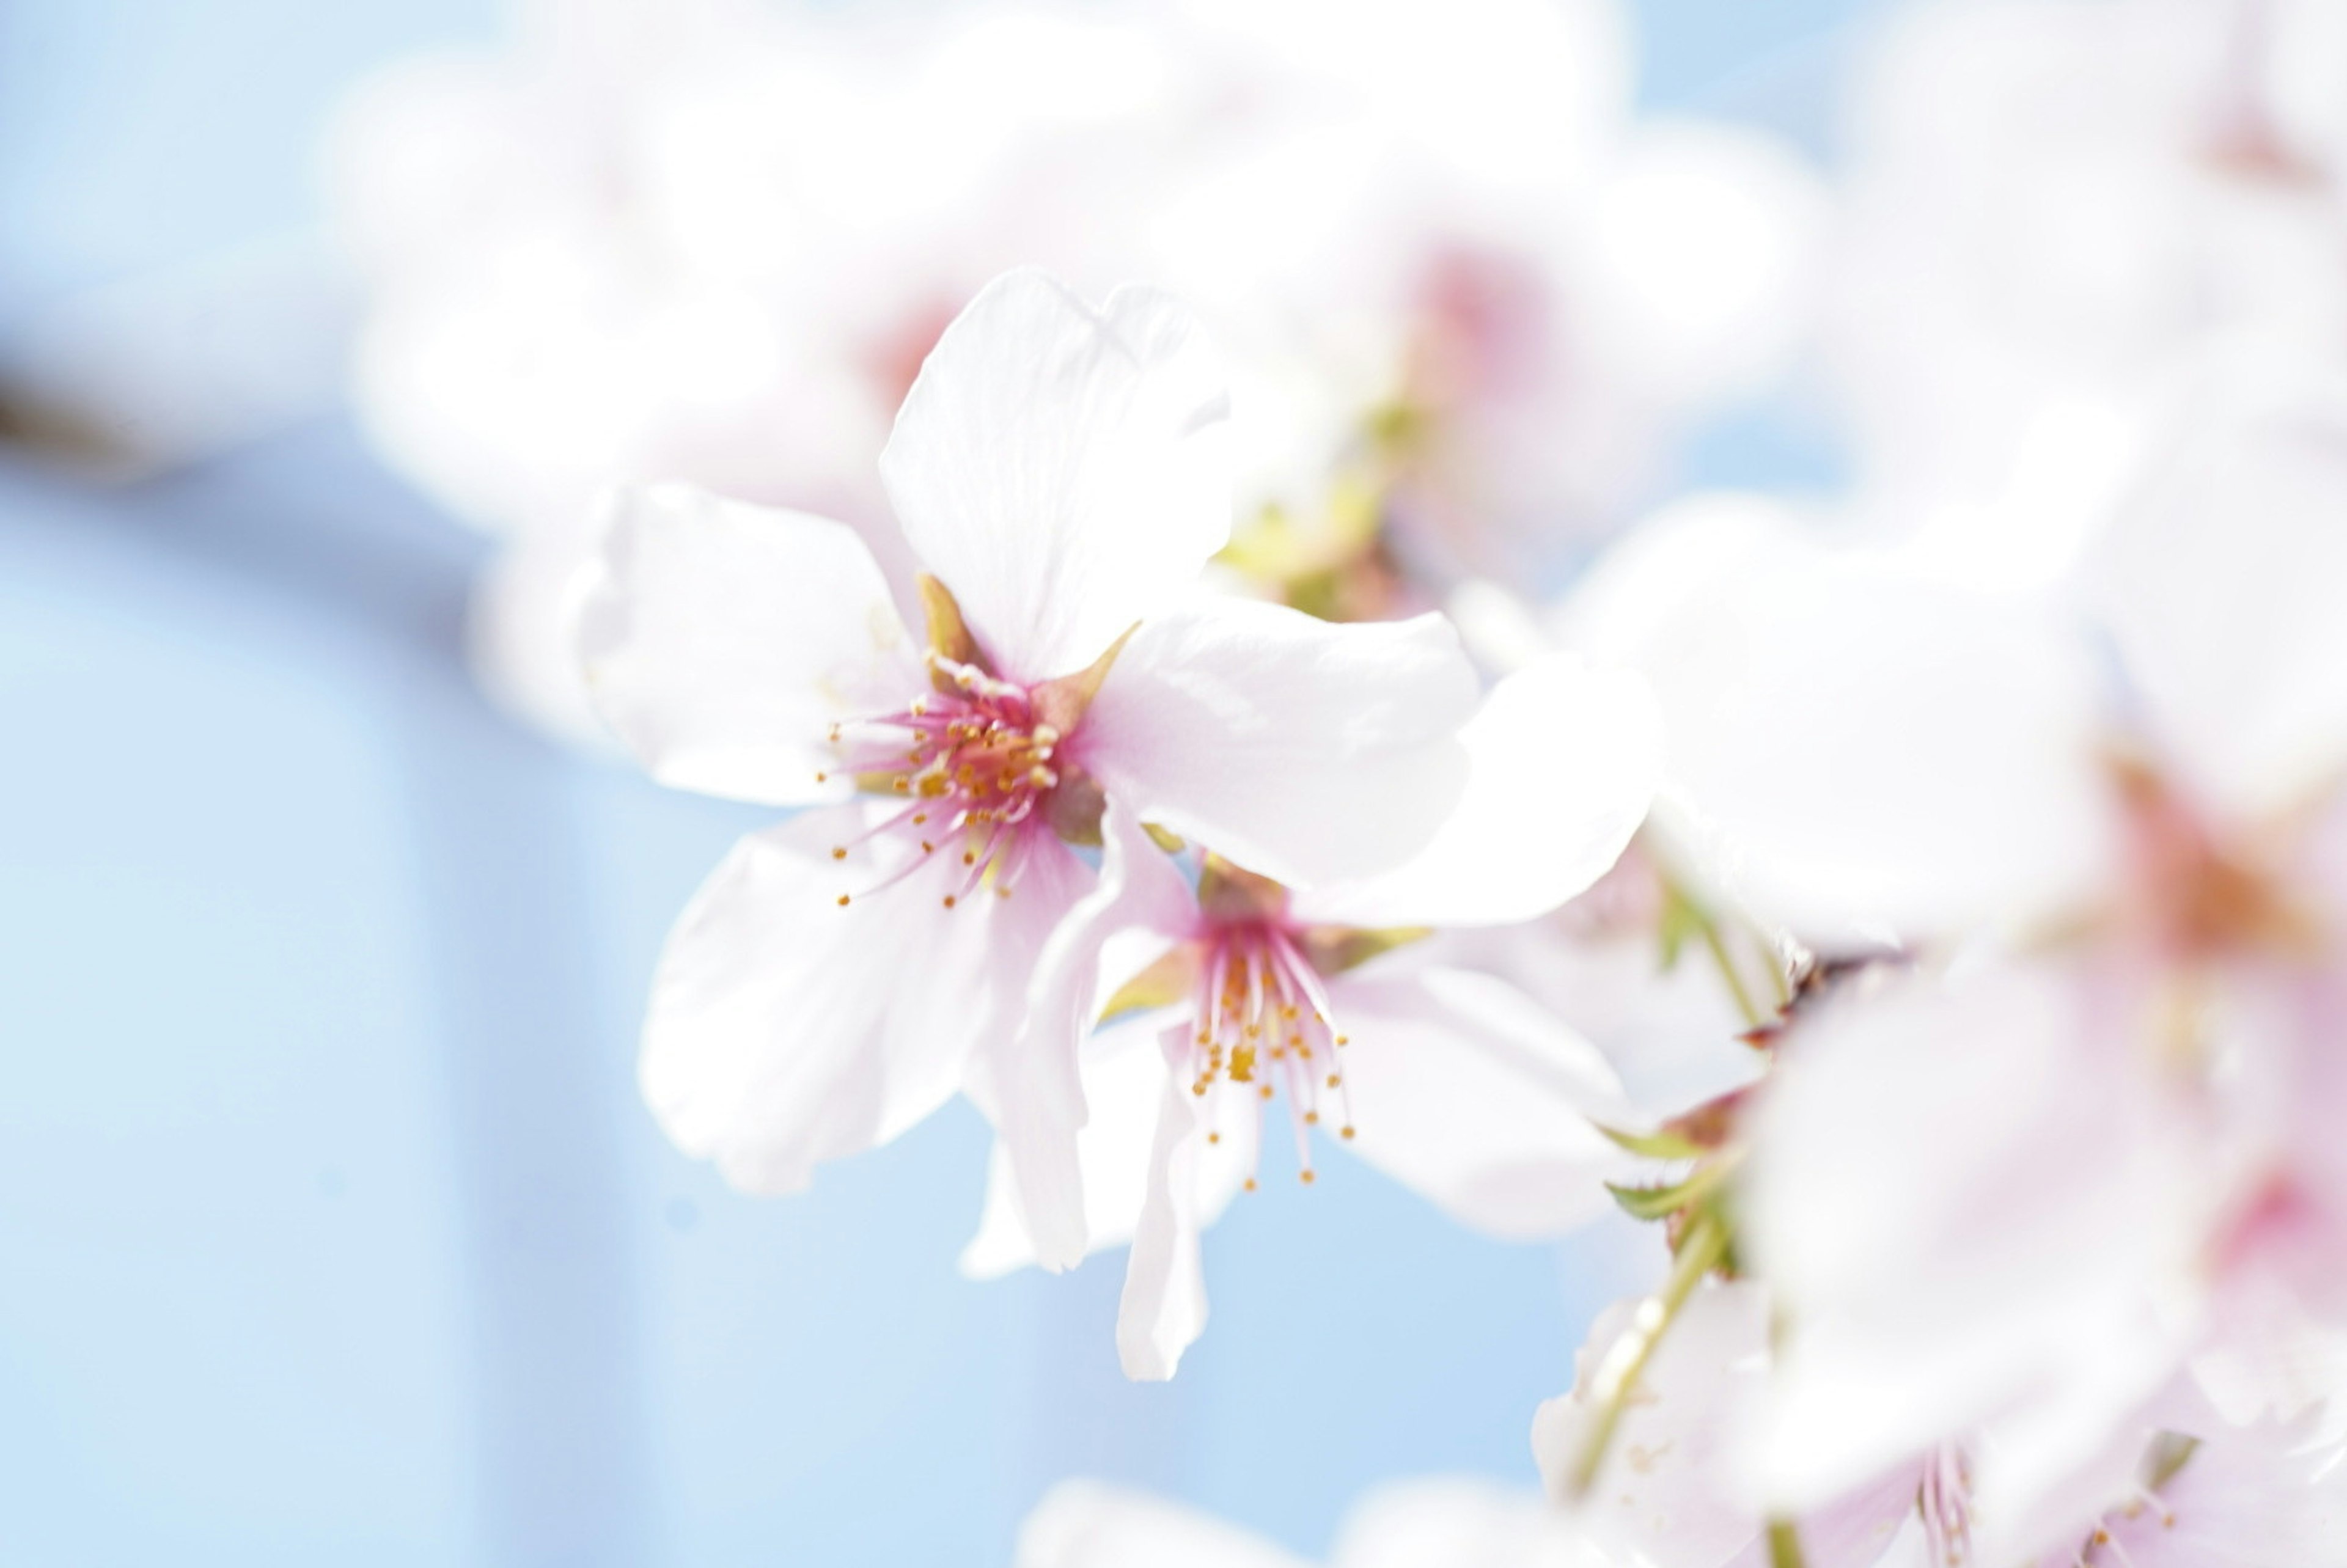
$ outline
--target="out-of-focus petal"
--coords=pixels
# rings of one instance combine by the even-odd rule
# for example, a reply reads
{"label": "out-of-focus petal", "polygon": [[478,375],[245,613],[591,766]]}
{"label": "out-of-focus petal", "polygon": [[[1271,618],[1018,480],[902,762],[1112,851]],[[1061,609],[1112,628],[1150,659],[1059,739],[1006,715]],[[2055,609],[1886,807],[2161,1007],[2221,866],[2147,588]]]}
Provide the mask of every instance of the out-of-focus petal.
{"label": "out-of-focus petal", "polygon": [[2298,804],[2311,789],[2334,784],[2347,759],[2347,376],[2279,356],[2241,352],[2221,362],[2101,541],[2089,565],[2090,584],[2155,727],[2200,784],[2234,810],[2253,813]]}
{"label": "out-of-focus petal", "polygon": [[[1697,1287],[1650,1357],[1615,1428],[1595,1481],[1573,1512],[1592,1535],[1629,1560],[1668,1568],[1696,1568],[1726,1563],[1758,1532],[1760,1516],[1740,1491],[1734,1460],[1742,1424],[1766,1377],[1769,1326],[1768,1295],[1757,1283],[1712,1283]],[[1574,1389],[1538,1408],[1532,1431],[1534,1453],[1551,1497],[1563,1503],[1603,1412],[1594,1389],[1602,1367],[1634,1324],[1642,1300],[1618,1302],[1599,1315],[1577,1359]]]}
{"label": "out-of-focus petal", "polygon": [[657,778],[679,787],[766,804],[791,804],[840,797],[853,786],[846,778],[817,779],[832,764],[827,731],[841,717],[885,711],[925,688],[914,650],[869,550],[847,526],[819,518],[720,499],[687,487],[664,485],[619,492],[598,565],[583,590],[577,643],[598,712]]}
{"label": "out-of-focus petal", "polygon": [[1122,932],[1150,931],[1167,942],[1184,934],[1199,918],[1190,886],[1122,803],[1112,800],[1102,820],[1104,844],[1099,880],[1044,941],[1030,983],[1023,1021],[983,1063],[986,1088],[1038,1261],[1052,1271],[1073,1266],[1087,1252],[1085,1172],[1079,1153],[1079,1132],[1087,1122],[1086,1088],[1079,1076],[1079,1050],[1098,1016],[1100,1002],[1124,976],[1102,983],[1102,950]]}
{"label": "out-of-focus petal", "polygon": [[1781,363],[1799,338],[1814,302],[1819,243],[1830,209],[1817,176],[1781,144],[1753,131],[1687,121],[1661,121],[1640,128],[1593,195],[1583,267],[1586,301],[1576,321],[1594,341],[1592,349],[1623,383],[1669,406],[1683,406],[1705,395],[1747,388]]}
{"label": "out-of-focus petal", "polygon": [[1062,1481],[1047,1494],[1021,1526],[1014,1555],[1014,1568],[1307,1568],[1306,1564],[1266,1541],[1190,1509],[1144,1493],[1092,1480]]}
{"label": "out-of-focus petal", "polygon": [[1428,843],[1458,800],[1469,766],[1457,733],[1476,706],[1476,680],[1450,625],[1435,615],[1396,623],[1335,626],[1276,605],[1233,600],[1195,603],[1145,623],[1122,651],[1076,737],[1081,764],[1141,816],[1200,843],[1258,873],[1292,885],[1373,873],[1405,860]]}
{"label": "out-of-focus petal", "polygon": [[[2188,1321],[2160,1321],[2152,1304],[2182,1300],[2191,1252],[2193,1152],[2185,1125],[2110,1024],[2124,1000],[2066,971],[2006,965],[1880,978],[1830,1001],[1794,1036],[1757,1114],[1745,1191],[1743,1238],[1751,1264],[1777,1285],[1788,1315],[1776,1399],[1756,1454],[1765,1491],[1790,1507],[1812,1506],[1993,1417],[2001,1427],[1996,1464],[2041,1485],[2081,1465],[2173,1369]],[[2000,1510],[2018,1514],[2024,1500],[2008,1495]]]}
{"label": "out-of-focus petal", "polygon": [[1534,918],[1585,890],[1615,862],[1645,814],[1661,771],[1662,742],[1660,715],[1642,680],[1625,671],[1593,670],[1573,654],[1548,657],[1501,681],[1460,733],[1471,765],[1464,792],[1432,842],[1406,864],[1369,879],[1299,891],[1291,907],[1297,920],[1365,927],[1500,925]]}
{"label": "out-of-focus petal", "polygon": [[1055,908],[1061,914],[1080,897],[1092,874],[1055,841],[1030,859],[1014,899],[974,898],[945,909],[941,895],[960,886],[959,866],[923,866],[897,885],[856,897],[901,867],[893,836],[850,847],[870,817],[866,807],[822,811],[742,841],[704,885],[672,932],[656,974],[639,1071],[646,1100],[665,1131],[687,1154],[713,1159],[730,1182],[748,1191],[780,1194],[805,1187],[817,1163],[875,1146],[900,1133],[955,1092],[971,1051],[1015,1027],[1024,986]]}
{"label": "out-of-focus petal", "polygon": [[1620,1150],[1593,1126],[1593,1120],[1628,1120],[1618,1079],[1597,1050],[1501,980],[1471,971],[1433,968],[1381,974],[1370,969],[1337,978],[1328,985],[1335,1021],[1349,1039],[1337,1056],[1355,1136],[1347,1142],[1366,1160],[1472,1226],[1504,1237],[1555,1235],[1604,1211],[1608,1201],[1601,1181],[1626,1166]]}
{"label": "out-of-focus petal", "polygon": [[1231,490],[1224,378],[1186,311],[1162,292],[1135,287],[1120,290],[1097,312],[1041,272],[1021,270],[989,283],[940,337],[907,398],[881,461],[882,476],[910,546],[928,569],[946,583],[1002,674],[1030,682],[1081,670],[1126,629],[1185,589],[1229,535]]}
{"label": "out-of-focus petal", "polygon": [[593,706],[574,636],[583,599],[591,579],[596,558],[595,539],[584,518],[576,529],[546,528],[510,540],[476,580],[467,617],[467,651],[476,675],[485,691],[506,710],[570,743],[611,753],[616,740]]}
{"label": "out-of-focus petal", "polygon": [[1594,570],[1564,620],[1569,637],[1645,672],[1665,709],[1670,819],[1712,875],[1760,914],[1828,947],[2044,917],[2091,887],[2111,853],[2104,782],[2096,764],[2100,695],[2095,666],[2067,624],[2038,605],[1939,583],[1888,557],[1826,550],[1751,505],[1706,500],[1676,510]]}

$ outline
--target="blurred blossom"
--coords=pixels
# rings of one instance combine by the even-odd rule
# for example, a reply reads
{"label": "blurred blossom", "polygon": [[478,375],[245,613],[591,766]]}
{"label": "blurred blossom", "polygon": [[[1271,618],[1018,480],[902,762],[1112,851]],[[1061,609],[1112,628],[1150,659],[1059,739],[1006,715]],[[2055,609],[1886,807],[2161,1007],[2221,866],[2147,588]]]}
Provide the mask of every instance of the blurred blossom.
{"label": "blurred blossom", "polygon": [[1628,63],[1620,20],[1603,0],[1484,0],[1442,7],[1180,0],[1118,5],[990,4],[918,15],[814,15],[715,0],[676,6],[545,4],[507,56],[416,62],[370,85],[345,115],[334,164],[343,223],[370,280],[357,385],[364,417],[392,461],[456,510],[518,540],[483,589],[476,640],[491,688],[557,727],[592,732],[558,640],[596,491],[614,479],[674,478],[886,528],[871,467],[897,401],[939,327],[997,271],[1041,262],[1093,293],[1134,277],[1189,299],[1232,357],[1242,526],[1228,561],[1237,584],[1329,615],[1369,619],[1430,606],[1460,572],[1523,573],[1553,561],[1560,542],[1608,528],[1686,419],[1759,385],[1792,346],[1802,321],[1821,199],[1799,163],[1753,132],[1626,118]]}
{"label": "blurred blossom", "polygon": [[[2347,1452],[2312,1435],[2307,1419],[2231,1424],[2185,1382],[2145,1400],[2106,1446],[2027,1515],[2000,1514],[1975,1487],[1974,1473],[2005,1440],[1993,1423],[1893,1466],[1775,1526],[1814,1568],[1951,1568],[1983,1562],[2071,1568],[2109,1561],[2142,1568],[2347,1563]],[[1649,1568],[1754,1568],[1778,1561],[1769,1517],[1755,1503],[1743,1453],[1768,1400],[1772,1358],[1768,1291],[1753,1281],[1697,1284],[1665,1337],[1640,1358],[1642,1302],[1622,1302],[1600,1315],[1580,1358],[1573,1389],[1540,1408],[1532,1435],[1546,1484],[1573,1526],[1614,1563]],[[1605,1444],[1594,1479],[1577,1472],[1602,1425]]]}
{"label": "blurred blossom", "polygon": [[2291,1419],[2326,1395],[2324,1337],[2341,1329],[2347,1200],[2326,1129],[2342,1115],[2334,1061],[2347,911],[2337,849],[2347,831],[2347,658],[2333,610],[2347,588],[2338,518],[2347,503],[2347,380],[2292,355],[2236,349],[2211,360],[2111,513],[2086,529],[2075,568],[2051,590],[2005,595],[1945,580],[1904,551],[1835,549],[1794,518],[1753,502],[1691,503],[1632,539],[1595,569],[1565,614],[1568,629],[1646,671],[1666,714],[1665,823],[1758,917],[1832,959],[1771,1042],[1780,1068],[1735,1122],[1735,1150],[1748,1146],[1737,1245],[1787,1304],[1783,1360],[1761,1450],[1768,1495],[1805,1508],[1989,1420],[2000,1440],[1973,1456],[1973,1482],[1991,1514],[2025,1518],[2190,1361],[2207,1366],[2232,1416]]}
{"label": "blurred blossom", "polygon": [[[1389,1482],[1354,1504],[1327,1560],[1327,1568],[1614,1568],[1617,1563],[1532,1495],[1464,1478]],[[1072,1480],[1053,1489],[1030,1515],[1020,1532],[1013,1568],[1309,1568],[1303,1560],[1263,1539],[1176,1503],[1104,1483]]]}
{"label": "blurred blossom", "polygon": [[2036,496],[2088,494],[2122,477],[2164,377],[2215,336],[2246,335],[2341,362],[2347,353],[2347,29],[2335,0],[1934,0],[1900,15],[1872,49],[1851,118],[1850,196],[1827,323],[1830,355],[1842,372],[1870,512],[1889,528],[2016,520],[2013,508]]}

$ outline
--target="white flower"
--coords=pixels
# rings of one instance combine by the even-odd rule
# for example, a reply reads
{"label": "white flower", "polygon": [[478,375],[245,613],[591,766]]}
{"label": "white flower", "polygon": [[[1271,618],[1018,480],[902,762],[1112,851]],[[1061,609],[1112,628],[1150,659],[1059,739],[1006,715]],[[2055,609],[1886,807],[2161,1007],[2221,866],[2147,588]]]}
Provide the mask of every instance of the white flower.
{"label": "white flower", "polygon": [[908,396],[881,464],[929,617],[926,654],[907,633],[881,568],[844,524],[659,487],[622,497],[580,620],[580,646],[602,714],[664,783],[782,806],[835,803],[743,841],[678,923],[656,979],[641,1069],[648,1101],[676,1143],[754,1191],[803,1187],[817,1162],[882,1143],[967,1086],[1020,1159],[1049,1169],[1084,1118],[1075,1076],[1076,1035],[1027,1027],[1029,978],[1052,933],[1096,882],[1074,846],[1107,836],[1112,867],[1143,820],[1212,841],[1236,861],[1299,879],[1366,872],[1406,856],[1432,835],[1461,788],[1467,761],[1453,734],[1474,704],[1473,675],[1440,620],[1337,629],[1274,607],[1175,601],[1225,535],[1228,514],[1222,392],[1186,316],[1160,293],[1125,289],[1096,313],[1041,274],[1021,272],[992,283],[945,333]]}
{"label": "white flower", "polygon": [[[2347,1453],[2301,1421],[2230,1425],[2182,1383],[2138,1399],[2119,1428],[2024,1514],[2003,1510],[1977,1481],[2011,1437],[1994,1423],[1968,1431],[1778,1524],[1793,1532],[1803,1562],[1817,1568],[1960,1568],[1968,1563],[2042,1563],[2044,1568],[2104,1564],[2332,1564],[2347,1562]],[[1765,1408],[1773,1370],[1769,1294],[1754,1280],[1700,1284],[1642,1360],[1619,1366],[1654,1322],[1652,1303],[1624,1301],[1600,1316],[1581,1355],[1574,1389],[1540,1408],[1532,1441],[1549,1491],[1588,1540],[1624,1568],[1760,1568],[1775,1559],[1744,1461],[1750,1430]],[[1582,1472],[1600,1428],[1605,1441],[1593,1476]]]}
{"label": "white flower", "polygon": [[[1307,1182],[1313,1179],[1311,1130],[1319,1128],[1471,1225],[1507,1237],[1554,1234],[1604,1206],[1596,1177],[1622,1160],[1591,1120],[1628,1121],[1612,1070],[1594,1049],[1502,981],[1392,950],[1433,927],[1506,923],[1539,915],[1586,886],[1614,860],[1645,810],[1655,766],[1653,716],[1638,682],[1560,655],[1507,679],[1460,733],[1473,765],[1459,804],[1432,841],[1408,863],[1372,877],[1285,886],[1209,856],[1196,887],[1143,841],[1111,846],[1101,887],[1054,939],[1037,979],[1038,1020],[1051,1033],[1083,1027],[1110,990],[1112,1009],[1140,1012],[1102,1030],[1085,1057],[1086,1096],[1101,1118],[1078,1147],[1088,1214],[1061,1203],[1061,1230],[1033,1235],[1046,1263],[1132,1240],[1118,1342],[1131,1376],[1167,1378],[1206,1318],[1198,1233],[1253,1175],[1264,1102],[1284,1094]],[[991,1274],[1029,1260],[1014,1219],[1013,1193],[1038,1216],[1037,1173],[999,1159],[988,1215],[964,1265]],[[1060,1172],[1052,1192],[1075,1190],[1073,1166]]]}
{"label": "white flower", "polygon": [[2057,596],[1999,597],[1935,580],[1908,558],[1841,555],[1781,538],[1742,551],[1643,545],[1660,579],[1622,598],[1658,653],[1644,661],[1666,710],[1674,806],[1707,841],[1712,861],[1754,907],[1829,952],[1908,948],[1926,971],[1796,1020],[1757,1120],[1746,1209],[1751,1258],[1780,1288],[1790,1313],[1784,1393],[1767,1460],[1778,1496],[1806,1505],[1964,1425],[1997,1415],[2006,1437],[1981,1482],[2002,1512],[2105,1440],[2114,1420],[2201,1348],[2250,1356],[2293,1313],[2336,1327],[2347,1304],[2347,1194],[2329,1135],[2342,1105],[2333,1061],[2342,1011],[2347,666],[2335,605],[2347,591],[2347,539],[2333,521],[2347,496],[2347,385],[2264,355],[2224,361]]}
{"label": "white flower", "polygon": [[[1615,1568],[1535,1496],[1460,1477],[1389,1483],[1362,1498],[1348,1514],[1327,1560],[1327,1568]],[[1061,1482],[1043,1498],[1021,1528],[1013,1568],[1308,1568],[1302,1560],[1262,1538],[1195,1511],[1139,1491],[1088,1480]]]}

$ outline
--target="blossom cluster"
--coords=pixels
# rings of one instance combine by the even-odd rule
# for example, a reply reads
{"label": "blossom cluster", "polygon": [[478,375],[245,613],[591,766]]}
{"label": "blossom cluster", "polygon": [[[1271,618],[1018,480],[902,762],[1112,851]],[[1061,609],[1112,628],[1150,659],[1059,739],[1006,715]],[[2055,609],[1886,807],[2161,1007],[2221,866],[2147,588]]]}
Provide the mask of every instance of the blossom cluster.
{"label": "blossom cluster", "polygon": [[[1264,1176],[1263,1139],[1285,1126],[1302,1181],[1341,1148],[1494,1237],[1550,1238],[1614,1209],[1652,1226],[1655,1280],[1594,1322],[1572,1387],[1527,1417],[1546,1495],[1419,1482],[1365,1501],[1337,1563],[2172,1568],[2347,1564],[2347,14],[2332,0],[2010,0],[1919,7],[1877,40],[1840,192],[1757,133],[1632,117],[1621,21],[1596,0],[1005,5],[930,18],[805,18],[705,0],[547,6],[525,51],[404,72],[355,110],[342,144],[352,231],[376,280],[360,395],[384,450],[453,505],[511,536],[477,618],[485,679],[548,726],[617,742],[666,784],[794,811],[738,845],[680,917],[652,983],[641,1082],[669,1137],[748,1192],[790,1194],[964,1095],[996,1134],[969,1275],[1127,1253],[1116,1349],[1132,1378],[1170,1378],[1208,1320],[1200,1233]],[[1807,343],[1845,406],[1856,480],[1836,503],[1716,493],[1645,505],[1672,438]],[[1290,1561],[1273,1547],[1152,1499],[1075,1481],[1047,1497],[1018,1546],[1027,1568]]]}

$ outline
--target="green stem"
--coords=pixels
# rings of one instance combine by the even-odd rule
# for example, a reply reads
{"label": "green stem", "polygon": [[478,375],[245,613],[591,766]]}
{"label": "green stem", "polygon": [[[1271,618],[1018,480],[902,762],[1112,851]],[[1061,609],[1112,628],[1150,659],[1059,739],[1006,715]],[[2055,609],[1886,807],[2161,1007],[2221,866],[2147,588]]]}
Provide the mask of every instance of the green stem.
{"label": "green stem", "polygon": [[1748,1028],[1758,1029],[1768,1021],[1769,1015],[1762,1010],[1755,1001],[1731,956],[1714,919],[1706,910],[1698,918],[1697,927],[1702,940]]}
{"label": "green stem", "polygon": [[1796,1526],[1789,1520],[1774,1520],[1768,1523],[1767,1532],[1771,1568],[1804,1568],[1804,1557]]}
{"label": "green stem", "polygon": [[1569,1476],[1569,1493],[1578,1500],[1591,1490],[1639,1380],[1659,1344],[1700,1281],[1725,1255],[1728,1233],[1717,1216],[1707,1210],[1697,1214],[1685,1235],[1671,1274],[1660,1293],[1641,1304],[1627,1332],[1609,1349],[1593,1381],[1592,1396],[1598,1408],[1596,1419]]}

